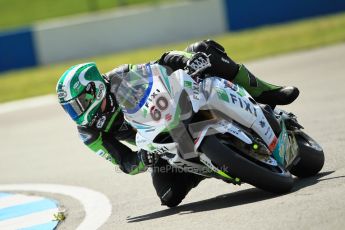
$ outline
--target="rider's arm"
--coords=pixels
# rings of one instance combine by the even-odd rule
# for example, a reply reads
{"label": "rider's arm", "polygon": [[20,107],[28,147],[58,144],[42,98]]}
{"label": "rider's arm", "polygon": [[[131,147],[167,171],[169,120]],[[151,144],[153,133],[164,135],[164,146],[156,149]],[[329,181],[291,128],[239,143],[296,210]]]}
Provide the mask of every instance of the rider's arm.
{"label": "rider's arm", "polygon": [[146,168],[144,164],[136,152],[134,152],[128,147],[109,134],[104,132],[100,132],[89,128],[88,127],[78,126],[79,135],[83,142],[93,151],[97,154],[108,160],[114,164],[119,165],[120,169],[124,172],[128,174],[133,175],[145,171],[147,167]]}

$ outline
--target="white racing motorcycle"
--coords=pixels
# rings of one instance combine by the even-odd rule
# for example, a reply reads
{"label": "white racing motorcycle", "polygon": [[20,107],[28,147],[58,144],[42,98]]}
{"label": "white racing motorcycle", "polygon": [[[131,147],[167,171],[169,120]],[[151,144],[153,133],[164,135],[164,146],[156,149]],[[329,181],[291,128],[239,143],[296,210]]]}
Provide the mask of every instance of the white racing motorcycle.
{"label": "white racing motorcycle", "polygon": [[124,113],[126,121],[137,130],[136,139],[136,144],[138,148],[157,154],[171,165],[184,171],[218,179],[235,184],[247,183],[264,190],[276,193],[285,193],[292,189],[294,180],[291,174],[300,177],[306,177],[316,175],[324,165],[324,156],[322,148],[310,137],[301,130],[303,128],[297,121],[295,116],[277,108],[272,111],[269,106],[259,104],[241,87],[226,80],[216,77],[208,77],[200,82],[196,81],[183,70],[178,70],[172,73],[166,68],[157,64],[147,64],[129,72],[123,79],[117,90],[117,99]]}

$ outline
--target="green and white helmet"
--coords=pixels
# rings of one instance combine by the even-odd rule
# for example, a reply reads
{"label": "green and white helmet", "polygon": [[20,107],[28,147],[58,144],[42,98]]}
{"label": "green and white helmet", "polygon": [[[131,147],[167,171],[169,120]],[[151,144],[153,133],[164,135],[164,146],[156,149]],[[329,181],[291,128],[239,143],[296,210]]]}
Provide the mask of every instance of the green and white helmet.
{"label": "green and white helmet", "polygon": [[84,125],[91,124],[99,109],[106,94],[106,87],[105,82],[102,76],[98,70],[95,63],[86,63],[73,66],[64,73],[60,78],[57,84],[56,89],[59,101],[63,108],[78,125]]}

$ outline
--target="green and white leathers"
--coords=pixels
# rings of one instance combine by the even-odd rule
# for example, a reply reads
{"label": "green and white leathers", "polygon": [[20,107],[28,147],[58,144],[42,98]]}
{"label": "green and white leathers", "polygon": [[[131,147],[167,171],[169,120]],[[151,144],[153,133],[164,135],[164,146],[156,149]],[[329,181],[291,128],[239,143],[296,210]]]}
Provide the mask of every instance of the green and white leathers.
{"label": "green and white leathers", "polygon": [[73,66],[64,73],[60,78],[57,84],[56,89],[60,103],[64,109],[78,125],[86,125],[91,123],[96,114],[99,109],[106,94],[106,87],[105,82],[102,76],[98,70],[95,63],[86,63]]}

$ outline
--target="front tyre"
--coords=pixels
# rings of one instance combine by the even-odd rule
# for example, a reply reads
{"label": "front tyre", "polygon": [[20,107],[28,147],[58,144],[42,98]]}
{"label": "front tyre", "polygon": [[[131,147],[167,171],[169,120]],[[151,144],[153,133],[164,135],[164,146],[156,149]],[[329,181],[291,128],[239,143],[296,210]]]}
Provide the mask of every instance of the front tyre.
{"label": "front tyre", "polygon": [[324,153],[322,149],[315,140],[314,140],[304,132],[300,132],[295,134],[297,143],[299,148],[299,153],[300,161],[289,170],[294,175],[301,178],[313,176],[317,174],[322,168],[324,164]]}
{"label": "front tyre", "polygon": [[214,135],[212,136],[207,136],[204,140],[200,147],[203,152],[217,165],[226,170],[231,176],[240,178],[244,182],[248,183],[254,186],[267,191],[280,194],[288,192],[293,188],[294,180],[288,171],[279,166],[272,166],[259,162],[254,159],[249,158],[244,154],[230,145],[223,141],[221,137]]}

